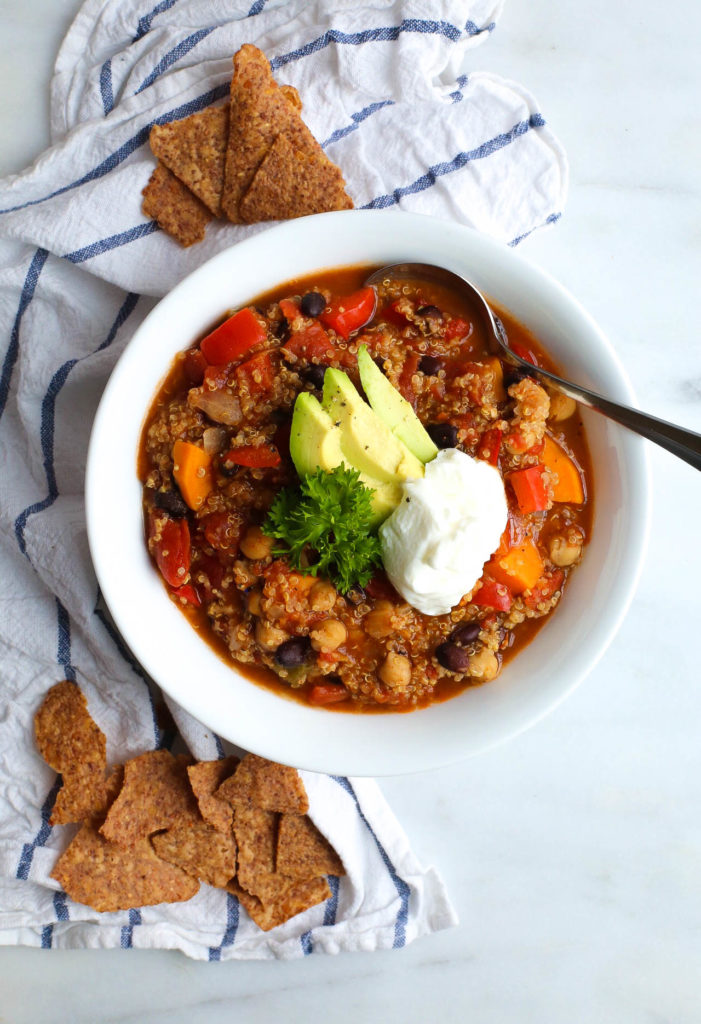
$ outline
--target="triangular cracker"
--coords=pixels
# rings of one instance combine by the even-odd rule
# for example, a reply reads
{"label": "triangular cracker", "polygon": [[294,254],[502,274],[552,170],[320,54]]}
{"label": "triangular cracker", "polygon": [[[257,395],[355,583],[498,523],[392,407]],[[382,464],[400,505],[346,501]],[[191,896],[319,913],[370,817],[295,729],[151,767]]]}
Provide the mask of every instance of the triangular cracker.
{"label": "triangular cracker", "polygon": [[210,211],[175,175],[159,162],[142,192],[143,197],[142,210],[147,216],[156,220],[161,228],[186,247],[200,241],[204,238],[206,226],[212,218]]}
{"label": "triangular cracker", "polygon": [[229,114],[228,105],[205,109],[182,120],[152,127],[149,140],[154,155],[194,193],[216,217],[221,216],[221,196],[224,179],[224,167],[229,127]]}
{"label": "triangular cracker", "polygon": [[227,801],[235,806],[252,806],[268,811],[305,814],[308,810],[308,800],[304,786],[296,770],[291,767],[272,762],[253,754],[247,754],[230,777],[215,791],[218,797]]}

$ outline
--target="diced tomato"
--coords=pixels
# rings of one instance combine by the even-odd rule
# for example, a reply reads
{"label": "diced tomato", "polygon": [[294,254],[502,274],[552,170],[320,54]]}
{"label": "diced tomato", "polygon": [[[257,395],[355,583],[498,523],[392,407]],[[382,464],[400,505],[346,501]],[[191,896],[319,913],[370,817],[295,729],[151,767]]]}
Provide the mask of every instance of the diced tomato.
{"label": "diced tomato", "polygon": [[326,310],[318,317],[324,325],[332,329],[343,338],[347,339],[353,331],[365,325],[372,318],[376,303],[376,295],[373,287],[367,286],[352,294],[333,298]]}
{"label": "diced tomato", "polygon": [[394,603],[401,603],[402,599],[393,586],[384,572],[380,572],[373,577],[365,586],[366,593],[375,600],[388,600]]}
{"label": "diced tomato", "polygon": [[204,356],[200,349],[190,349],[185,355],[183,362],[183,368],[185,375],[190,383],[195,386],[201,385],[208,365]]}
{"label": "diced tomato", "polygon": [[237,367],[235,373],[240,386],[245,383],[250,394],[256,394],[268,391],[273,387],[274,373],[271,358],[269,352],[262,352]]}
{"label": "diced tomato", "polygon": [[478,444],[476,452],[476,457],[496,467],[498,464],[502,438],[502,429],[493,426],[484,432]]}
{"label": "diced tomato", "polygon": [[231,449],[226,454],[223,461],[232,464],[255,468],[269,468],[279,466],[282,461],[278,450],[271,444],[258,446],[252,445],[246,445]]}
{"label": "diced tomato", "polygon": [[239,359],[256,345],[266,341],[266,329],[254,312],[247,307],[236,313],[200,342],[200,350],[210,365],[221,365],[233,362]]}
{"label": "diced tomato", "polygon": [[418,367],[420,360],[420,356],[415,353],[409,353],[406,358],[398,382],[398,389],[403,397],[412,404],[416,403],[417,396],[413,388],[412,379],[417,372]]}
{"label": "diced tomato", "polygon": [[294,332],[285,343],[282,349],[283,354],[305,360],[317,359],[321,361],[327,361],[333,359],[336,353],[327,333],[318,321],[312,321],[311,323]]}
{"label": "diced tomato", "polygon": [[312,686],[308,692],[308,699],[310,703],[321,706],[344,701],[348,699],[349,695],[348,691],[344,685],[339,683],[320,683]]}
{"label": "diced tomato", "polygon": [[279,303],[280,310],[287,321],[292,322],[296,317],[300,315],[300,309],[297,303],[289,299],[282,299]]}
{"label": "diced tomato", "polygon": [[485,577],[479,589],[471,598],[471,603],[477,604],[478,606],[491,608],[500,611],[509,611],[512,603],[512,597],[507,587],[500,583]]}
{"label": "diced tomato", "polygon": [[220,551],[228,552],[232,557],[238,553],[239,543],[245,527],[245,521],[243,515],[236,511],[230,512],[220,511],[212,513],[201,520],[201,525],[207,542],[214,548]]}
{"label": "diced tomato", "polygon": [[186,519],[174,519],[156,508],[149,511],[148,524],[148,546],[164,579],[170,586],[178,588],[187,583],[189,578],[191,555],[189,526]]}
{"label": "diced tomato", "polygon": [[509,346],[516,355],[535,366],[539,365],[537,357],[531,349],[517,341],[509,341]]}
{"label": "diced tomato", "polygon": [[383,308],[381,314],[381,318],[398,327],[406,327],[409,321],[405,313],[401,311],[398,307],[401,300],[395,300]]}
{"label": "diced tomato", "polygon": [[199,551],[192,569],[192,577],[198,587],[202,586],[209,600],[213,589],[221,589],[225,573],[225,568],[215,556]]}
{"label": "diced tomato", "polygon": [[511,472],[505,477],[512,487],[517,500],[520,511],[527,513],[545,510],[549,507],[550,503],[544,479],[542,466],[536,465]]}
{"label": "diced tomato", "polygon": [[535,610],[539,604],[543,601],[549,600],[553,595],[562,585],[564,578],[564,572],[560,569],[555,569],[549,574],[544,575],[536,584],[527,595],[523,597],[524,603],[530,608]]}
{"label": "diced tomato", "polygon": [[170,589],[172,596],[182,603],[188,603],[195,607],[201,607],[201,600],[195,588],[190,583],[183,586]]}
{"label": "diced tomato", "polygon": [[459,317],[453,317],[446,323],[444,331],[444,336],[447,341],[452,341],[465,338],[470,334],[472,327],[471,323]]}

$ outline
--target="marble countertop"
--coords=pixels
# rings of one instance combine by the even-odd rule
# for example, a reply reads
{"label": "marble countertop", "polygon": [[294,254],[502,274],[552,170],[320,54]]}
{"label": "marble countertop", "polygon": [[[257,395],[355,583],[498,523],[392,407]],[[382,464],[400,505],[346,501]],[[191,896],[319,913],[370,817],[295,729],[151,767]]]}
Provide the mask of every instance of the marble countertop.
{"label": "marble countertop", "polygon": [[[659,1022],[690,1024],[701,1019],[701,700],[696,639],[698,540],[701,476],[662,450],[650,448],[655,491],[651,546],[637,595],[616,640],[590,677],[556,712],[510,744],[458,766],[414,777],[383,780],[382,787],[421,859],[439,867],[461,919],[460,927],[416,942],[401,952],[309,958],[298,962],[201,964],[167,952],[0,950],[0,1020],[5,1024],[136,1022],[300,1021],[321,1012],[333,1022],[420,1020],[480,1024],[581,1024]],[[695,319],[701,274],[701,126],[700,6],[693,0],[682,0],[668,18],[649,0],[632,5],[595,0],[583,6],[548,0],[510,0],[489,43],[470,53],[467,64],[514,78],[531,90],[567,150],[571,165],[570,197],[561,223],[528,239],[521,252],[556,276],[586,307],[612,340],[633,381],[642,408],[701,432],[701,351]],[[3,30],[0,70],[0,174],[18,172],[47,145],[48,82],[58,44],[78,6],[77,0],[0,0]]]}

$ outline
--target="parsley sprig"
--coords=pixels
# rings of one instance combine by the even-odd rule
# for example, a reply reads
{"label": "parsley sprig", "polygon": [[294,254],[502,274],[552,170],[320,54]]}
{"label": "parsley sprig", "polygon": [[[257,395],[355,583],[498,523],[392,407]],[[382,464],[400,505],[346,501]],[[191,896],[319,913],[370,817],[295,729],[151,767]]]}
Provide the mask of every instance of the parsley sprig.
{"label": "parsley sprig", "polygon": [[[356,584],[363,586],[370,580],[376,567],[381,564],[381,547],[377,534],[372,532],[372,490],[360,483],[360,473],[341,464],[328,473],[319,467],[313,474],[303,476],[299,488],[284,488],[275,498],[262,529],[265,534],[283,541],[286,547],[274,552],[284,555],[294,568],[306,574],[321,575],[330,579],[341,593],[346,593]],[[315,559],[311,565],[307,564],[310,549]]]}

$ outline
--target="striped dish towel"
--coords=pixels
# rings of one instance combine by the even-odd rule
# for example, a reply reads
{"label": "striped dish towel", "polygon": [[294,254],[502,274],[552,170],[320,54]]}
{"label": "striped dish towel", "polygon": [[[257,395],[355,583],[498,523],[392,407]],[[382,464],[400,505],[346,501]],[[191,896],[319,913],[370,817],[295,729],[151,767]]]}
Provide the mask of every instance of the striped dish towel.
{"label": "striped dish towel", "polygon": [[[150,124],[181,118],[227,95],[232,55],[245,42],[256,43],[269,56],[278,81],[296,86],[304,101],[304,119],[341,169],[358,208],[400,207],[466,223],[511,244],[560,216],[566,192],[566,161],[534,101],[521,87],[485,73],[465,71],[468,49],[489,37],[500,9],[500,0],[436,0],[429,11],[415,0],[319,0],[227,0],[86,0],[60,50],[51,95],[52,147],[28,171],[0,182],[0,317],[5,327],[0,355],[0,574],[4,585],[0,633],[3,703],[0,728],[0,942],[52,947],[174,947],[200,959],[291,957],[310,953],[395,947],[456,922],[439,876],[419,863],[374,782],[304,774],[314,820],[341,854],[348,871],[326,902],[266,935],[257,930],[233,897],[205,887],[188,903],[100,915],[71,902],[49,877],[69,830],[48,825],[58,786],[34,749],[31,720],[47,689],[62,677],[77,680],[107,740],[109,761],[117,762],[174,740],[160,725],[154,689],[119,637],[101,603],[87,548],[83,506],[83,472],[91,422],[105,381],[123,347],[159,297],[213,254],[261,228],[212,223],[204,242],[183,251],[141,214],[141,191],[155,165],[147,144]],[[223,742],[176,707],[171,708],[180,733],[196,758],[207,759],[223,754]]]}

